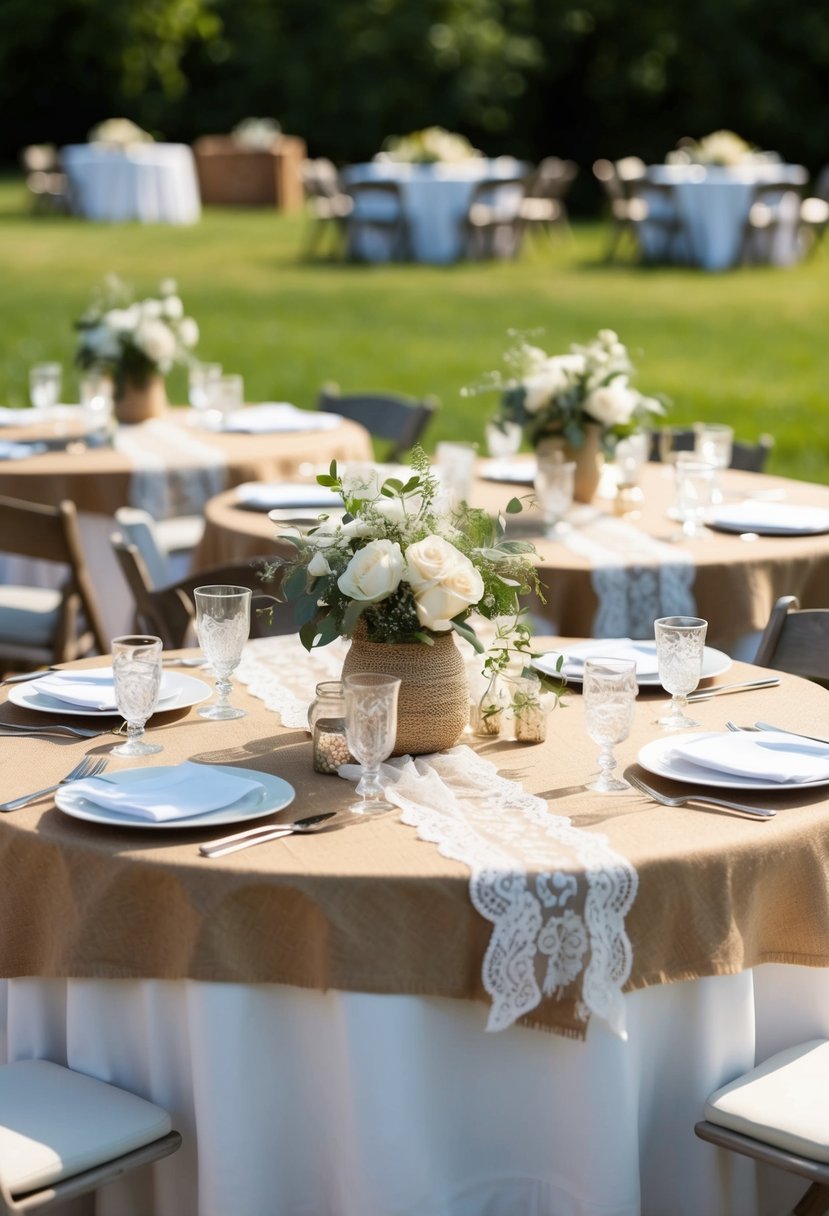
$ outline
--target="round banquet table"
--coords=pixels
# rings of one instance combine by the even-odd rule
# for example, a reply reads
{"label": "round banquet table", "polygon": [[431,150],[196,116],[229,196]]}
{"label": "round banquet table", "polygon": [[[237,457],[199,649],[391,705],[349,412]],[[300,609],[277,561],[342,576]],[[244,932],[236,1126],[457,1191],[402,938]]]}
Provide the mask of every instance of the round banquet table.
{"label": "round banquet table", "polygon": [[[489,159],[479,157],[451,163],[413,164],[382,160],[350,166],[343,173],[344,185],[369,181],[392,181],[399,185],[411,232],[414,259],[421,262],[444,263],[456,261],[463,251],[462,225],[476,184],[483,179],[499,178],[514,179],[525,171],[525,165],[511,157]],[[388,261],[392,252],[380,232],[361,232],[355,254],[371,261]],[[369,203],[360,200],[357,205],[368,207]]]}
{"label": "round banquet table", "polygon": [[[217,860],[200,857],[196,845],[218,830],[147,831],[85,823],[62,814],[48,797],[0,821],[0,1059],[44,1056],[125,1086],[167,1107],[185,1140],[181,1153],[108,1187],[79,1211],[105,1216],[263,1216],[389,1216],[515,1216],[771,1216],[793,1202],[798,1180],[704,1145],[692,1135],[707,1092],[783,1047],[829,1033],[829,889],[825,881],[829,810],[825,789],[762,795],[779,813],[764,821],[690,808],[668,810],[632,791],[605,799],[582,789],[597,755],[585,732],[580,696],[574,693],[567,708],[554,712],[549,743],[529,748],[503,741],[483,745],[496,766],[589,836],[603,837],[637,869],[638,885],[626,922],[633,958],[623,1000],[627,1038],[594,1016],[583,1035],[569,1035],[554,993],[536,1009],[533,1023],[487,1034],[481,974],[489,927],[469,901],[469,872],[399,821],[397,813],[349,823],[323,835],[285,839]],[[307,733],[287,727],[248,690],[233,695],[249,716],[217,726],[188,709],[155,716],[149,730],[165,747],[158,764],[191,759],[278,773],[296,786],[297,800],[280,818],[347,807],[349,783],[312,773]],[[71,742],[22,737],[4,743],[2,798],[58,778],[84,753],[107,754],[108,738]],[[759,716],[805,729],[827,719],[829,692],[786,675],[779,686],[728,700],[748,722]],[[632,763],[666,700],[660,689],[640,693],[632,736],[617,748],[620,764]],[[704,727],[721,728],[724,706],[715,699],[695,706]],[[11,703],[0,693],[0,722],[37,716]],[[737,663],[724,679],[746,678],[757,670]],[[254,642],[258,654],[296,640]],[[110,771],[131,766],[115,757]]]}
{"label": "round banquet table", "polygon": [[192,224],[200,219],[201,203],[193,153],[189,146],[182,144],[148,143],[119,147],[91,143],[65,146],[61,151],[61,158],[70,181],[77,208],[87,219],[109,222],[138,221],[143,223]]}
{"label": "round banquet table", "polygon": [[[731,652],[748,636],[764,628],[776,599],[783,594],[797,594],[803,607],[820,607],[829,603],[829,534],[798,537],[755,537],[752,541],[735,534],[710,531],[701,539],[671,543],[679,528],[666,514],[674,500],[673,481],[667,466],[649,463],[642,472],[642,516],[634,520],[614,518],[612,501],[598,498],[590,507],[577,507],[571,513],[572,533],[552,540],[541,535],[538,514],[531,510],[508,518],[508,528],[535,544],[545,601],[533,603],[533,614],[551,630],[567,635],[652,637],[652,619],[691,608],[709,622],[709,642]],[[239,508],[232,490],[210,501],[205,508],[206,528],[197,557],[201,564],[232,561],[261,554],[277,544],[277,528],[266,515]],[[763,494],[792,503],[829,508],[829,488],[815,484],[727,469],[721,481],[726,500]],[[486,480],[479,475],[472,486],[471,503],[493,513],[502,510],[511,496],[530,494],[531,487]],[[682,576],[689,584],[685,598],[677,604],[673,576]]]}
{"label": "round banquet table", "polygon": [[[643,189],[647,200],[647,181],[671,186],[686,238],[678,242],[677,250],[687,262],[690,243],[690,262],[708,270],[728,269],[739,261],[743,240],[744,227],[753,201],[756,186],[771,183],[790,184],[791,190],[781,189],[779,222],[768,244],[767,259],[770,263],[781,265],[793,262],[799,257],[798,237],[800,189],[807,177],[805,169],[798,165],[784,165],[772,162],[758,162],[739,166],[713,166],[657,164],[648,167]],[[664,256],[666,251],[659,246],[665,240],[664,229],[650,227],[646,221],[641,228],[640,236],[647,257]]]}

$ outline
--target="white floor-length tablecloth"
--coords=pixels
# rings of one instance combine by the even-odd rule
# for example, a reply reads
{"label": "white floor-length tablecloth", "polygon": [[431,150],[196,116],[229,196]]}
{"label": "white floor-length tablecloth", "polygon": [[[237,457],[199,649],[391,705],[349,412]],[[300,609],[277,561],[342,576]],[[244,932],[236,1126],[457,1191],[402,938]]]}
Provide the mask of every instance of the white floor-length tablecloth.
{"label": "white floor-length tablecloth", "polygon": [[42,1055],[128,1087],[169,1108],[185,1142],[179,1154],[107,1188],[71,1211],[102,1216],[366,1216],[666,1216],[776,1216],[789,1210],[802,1187],[796,1179],[704,1144],[692,1135],[707,1092],[786,1045],[829,1034],[829,973],[821,969],[769,966],[740,974],[657,987],[625,996],[629,1040],[622,1041],[594,1018],[585,1043],[522,1027],[488,1035],[485,1006],[445,999],[314,992],[281,987],[158,981],[14,980],[0,984],[0,1058],[15,1059]]}
{"label": "white floor-length tablecloth", "polygon": [[189,146],[182,144],[148,143],[119,148],[91,143],[64,147],[61,156],[80,212],[88,219],[110,222],[138,221],[144,223],[191,224],[200,219],[201,203],[193,155]]}
{"label": "white floor-length tablecloth", "polygon": [[[743,166],[653,165],[648,167],[647,180],[672,186],[684,231],[676,240],[678,260],[688,260],[690,244],[690,262],[708,270],[728,269],[739,260],[745,224],[758,184],[786,182],[795,187],[803,184],[805,172],[801,166],[759,162]],[[799,255],[796,237],[799,214],[799,196],[794,189],[788,193],[781,191],[782,206],[781,221],[776,227],[770,242],[768,261],[780,265],[793,263]],[[642,225],[641,237],[648,256],[664,256],[665,229]]]}
{"label": "white floor-length tablecloth", "polygon": [[[394,181],[400,186],[404,206],[410,227],[415,261],[445,263],[457,260],[462,250],[462,222],[467,212],[474,188],[480,180],[493,178],[514,179],[523,173],[525,166],[510,156],[492,159],[474,158],[452,163],[412,164],[383,160],[350,166],[343,174],[345,184],[369,181]],[[358,255],[372,261],[388,260],[390,252],[386,234],[379,231],[361,232],[356,251]],[[370,215],[370,207],[388,206],[386,200],[376,201],[359,200],[357,206]]]}

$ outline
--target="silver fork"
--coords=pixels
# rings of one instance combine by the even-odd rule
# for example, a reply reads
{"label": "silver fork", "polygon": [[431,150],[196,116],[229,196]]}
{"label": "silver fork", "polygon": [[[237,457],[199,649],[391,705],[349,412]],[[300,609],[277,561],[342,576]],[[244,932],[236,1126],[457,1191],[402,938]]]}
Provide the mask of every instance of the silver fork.
{"label": "silver fork", "polygon": [[61,723],[42,725],[31,725],[7,722],[0,722],[0,734],[41,735],[59,734],[83,738],[92,738],[110,733],[111,728],[98,729],[79,727]]}
{"label": "silver fork", "polygon": [[768,818],[775,816],[776,812],[773,808],[760,808],[732,802],[713,796],[692,791],[677,795],[666,795],[648,785],[629,770],[625,770],[624,776],[631,786],[663,805],[670,807],[680,807],[692,803],[698,803],[732,811],[751,817]]}
{"label": "silver fork", "polygon": [[108,758],[100,758],[84,757],[65,777],[58,782],[50,786],[12,800],[0,805],[0,812],[7,812],[19,809],[49,793],[53,792],[63,784],[83,778],[95,776],[102,772],[108,763]]}
{"label": "silver fork", "polygon": [[239,851],[257,844],[267,842],[294,834],[312,834],[324,827],[331,825],[327,822],[335,816],[334,811],[298,819],[292,823],[263,825],[226,837],[221,838],[199,846],[199,852],[206,857],[216,857]]}

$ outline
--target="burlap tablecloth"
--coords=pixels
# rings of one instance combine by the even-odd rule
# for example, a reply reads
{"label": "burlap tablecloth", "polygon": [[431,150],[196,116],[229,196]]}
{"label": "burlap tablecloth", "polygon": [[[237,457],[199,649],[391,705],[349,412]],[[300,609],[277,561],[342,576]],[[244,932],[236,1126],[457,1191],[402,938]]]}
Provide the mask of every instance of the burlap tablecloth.
{"label": "burlap tablecloth", "polygon": [[[480,971],[491,928],[470,905],[467,867],[446,859],[394,815],[354,821],[332,832],[288,838],[215,861],[199,856],[197,843],[233,830],[148,830],[101,827],[64,816],[48,797],[24,810],[0,816],[0,976],[148,977],[276,983],[381,993],[428,994],[484,1001]],[[581,788],[595,768],[597,748],[586,736],[579,693],[552,715],[547,743],[530,747],[502,741],[478,745],[483,754],[581,829],[601,832],[639,871],[639,893],[625,923],[634,949],[629,989],[704,976],[737,972],[766,961],[829,966],[829,800],[824,789],[756,796],[780,808],[774,820],[752,820],[705,809],[666,809],[635,793],[602,797]],[[341,778],[314,774],[306,732],[283,729],[261,703],[240,687],[233,698],[250,716],[225,723],[206,722],[194,709],[156,716],[150,733],[165,749],[153,762],[172,765],[186,758],[277,773],[296,786],[297,798],[278,820],[347,807],[353,789]],[[786,675],[780,687],[715,699],[695,705],[695,713],[708,729],[721,728],[727,716],[748,723],[758,719],[829,734],[829,692]],[[114,740],[108,736],[88,741],[51,741],[27,737],[1,740],[3,800],[60,778],[84,754],[107,755]],[[660,733],[653,723],[666,698],[660,690],[640,693],[633,735],[616,750],[621,765],[632,763],[642,745]],[[533,1014],[533,1023],[576,1035],[584,1031],[572,1009],[549,998]],[[7,702],[4,689],[0,720],[45,720]],[[717,683],[750,676],[757,670],[737,663]],[[114,758],[113,770],[138,763]]]}
{"label": "burlap tablecloth", "polygon": [[[217,433],[187,428],[188,411],[172,410],[166,417],[194,437],[194,447],[216,449],[223,463],[224,485],[231,487],[246,481],[280,481],[295,477],[302,464],[318,465],[336,461],[371,459],[372,451],[370,437],[364,427],[345,419],[333,430],[263,434]],[[64,499],[74,500],[78,511],[111,516],[119,506],[145,504],[131,501],[130,486],[135,470],[126,453],[107,447],[84,450],[56,450],[19,460],[0,462],[0,494],[54,506]],[[45,429],[4,428],[3,439],[27,441],[47,436]],[[179,453],[175,459],[186,467],[187,453]],[[194,464],[199,457],[194,453],[190,459]],[[159,460],[166,458],[162,449]]]}

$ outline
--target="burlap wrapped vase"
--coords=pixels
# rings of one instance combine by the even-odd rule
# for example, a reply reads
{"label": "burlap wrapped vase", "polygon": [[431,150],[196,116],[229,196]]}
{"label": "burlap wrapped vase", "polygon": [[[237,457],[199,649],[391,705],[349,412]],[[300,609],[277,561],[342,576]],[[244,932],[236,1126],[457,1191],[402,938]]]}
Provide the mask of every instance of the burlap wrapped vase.
{"label": "burlap wrapped vase", "polygon": [[574,498],[576,502],[589,503],[594,497],[600,480],[604,459],[601,443],[601,427],[597,424],[588,423],[584,428],[584,442],[577,449],[561,436],[543,436],[536,444],[536,452],[538,456],[558,454],[562,460],[575,463]]}
{"label": "burlap wrapped vase", "polygon": [[117,386],[114,407],[115,416],[118,421],[125,424],[136,424],[151,418],[162,416],[168,408],[165,379],[159,374],[152,374],[144,381],[138,381],[128,376]]}
{"label": "burlap wrapped vase", "polygon": [[387,644],[368,641],[363,624],[358,624],[343,665],[342,676],[358,672],[375,672],[400,677],[402,682],[399,695],[397,736],[393,755],[424,754],[442,750],[454,745],[467,724],[469,697],[464,661],[455,643],[455,635],[450,632],[434,635],[434,646],[421,643]]}

